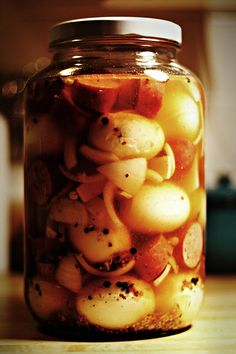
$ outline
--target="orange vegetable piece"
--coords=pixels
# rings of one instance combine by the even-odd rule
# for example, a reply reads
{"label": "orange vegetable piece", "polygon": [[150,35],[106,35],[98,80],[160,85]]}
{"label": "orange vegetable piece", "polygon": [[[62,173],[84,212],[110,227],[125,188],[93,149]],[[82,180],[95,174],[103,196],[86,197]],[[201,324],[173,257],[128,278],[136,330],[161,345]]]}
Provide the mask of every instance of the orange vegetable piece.
{"label": "orange vegetable piece", "polygon": [[180,229],[179,238],[179,242],[174,251],[174,254],[176,257],[177,262],[181,265],[186,268],[186,267],[191,269],[195,268],[200,261],[203,249],[203,233],[201,225],[197,221],[187,225]]}
{"label": "orange vegetable piece", "polygon": [[111,111],[111,109],[116,99],[118,93],[119,85],[119,80],[112,78],[108,78],[102,75],[84,75],[77,78],[74,82],[72,89],[72,95],[74,100],[78,105],[97,112],[107,112]]}
{"label": "orange vegetable piece", "polygon": [[139,77],[133,78],[135,77],[131,75],[129,76],[119,76],[120,82],[119,90],[118,93],[116,101],[112,110],[113,111],[130,110],[134,109],[136,105],[139,87],[139,83],[140,81]]}
{"label": "orange vegetable piece", "polygon": [[196,151],[196,147],[194,146],[192,142],[186,139],[173,139],[169,141],[168,142],[171,147],[174,154],[176,167],[175,168],[175,172],[173,176],[174,178],[179,179],[185,175],[190,169],[192,166],[194,159]]}
{"label": "orange vegetable piece", "polygon": [[135,267],[137,271],[142,278],[147,281],[152,281],[160,275],[167,265],[173,250],[173,248],[168,242],[165,237],[161,235],[144,244],[138,251],[136,257],[136,262]]}
{"label": "orange vegetable piece", "polygon": [[154,118],[154,117],[160,109],[161,107],[163,94],[165,86],[165,83],[156,81],[149,78],[142,78],[140,81],[140,86],[139,90],[137,103],[136,107],[136,111],[140,114],[145,116],[149,118]]}

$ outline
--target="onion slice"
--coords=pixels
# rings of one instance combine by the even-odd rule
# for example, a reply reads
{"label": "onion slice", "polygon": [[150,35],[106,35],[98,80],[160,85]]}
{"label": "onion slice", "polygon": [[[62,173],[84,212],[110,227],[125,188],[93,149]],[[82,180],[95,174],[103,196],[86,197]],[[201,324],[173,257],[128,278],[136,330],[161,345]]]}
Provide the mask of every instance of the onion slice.
{"label": "onion slice", "polygon": [[97,164],[104,164],[112,162],[119,161],[119,159],[114,153],[110,152],[103,151],[101,150],[95,149],[87,145],[81,145],[80,148],[80,153],[85,157],[91,161]]}
{"label": "onion slice", "polygon": [[169,156],[170,160],[171,168],[171,177],[174,174],[176,166],[175,163],[175,157],[173,151],[171,147],[168,143],[165,143],[163,150],[164,150],[167,156]]}
{"label": "onion slice", "polygon": [[107,209],[107,212],[111,219],[114,224],[115,225],[119,227],[124,225],[123,224],[117,214],[114,205],[114,199],[117,188],[112,182],[108,181],[105,185],[103,193],[103,197],[106,209]]}
{"label": "onion slice", "polygon": [[174,257],[172,255],[169,260],[169,263],[172,267],[175,274],[177,274],[179,271],[179,267]]}
{"label": "onion slice", "polygon": [[150,181],[155,183],[159,183],[163,182],[163,178],[162,177],[159,173],[151,169],[148,169],[146,175],[146,179]]}
{"label": "onion slice", "polygon": [[162,281],[166,278],[170,271],[172,266],[168,263],[165,268],[164,270],[159,277],[158,277],[153,281],[153,285],[156,287],[160,285]]}
{"label": "onion slice", "polygon": [[135,265],[135,261],[136,260],[132,259],[124,266],[114,271],[101,271],[98,269],[89,264],[85,259],[82,254],[75,256],[76,259],[83,268],[85,270],[89,273],[95,275],[102,277],[107,277],[119,276],[124,274],[131,270],[134,266]]}
{"label": "onion slice", "polygon": [[203,137],[203,133],[204,121],[203,122],[204,113],[203,108],[201,103],[199,101],[199,107],[200,121],[200,125],[201,125],[199,129],[199,131],[196,137],[193,142],[194,145],[198,145],[198,144],[202,138]]}

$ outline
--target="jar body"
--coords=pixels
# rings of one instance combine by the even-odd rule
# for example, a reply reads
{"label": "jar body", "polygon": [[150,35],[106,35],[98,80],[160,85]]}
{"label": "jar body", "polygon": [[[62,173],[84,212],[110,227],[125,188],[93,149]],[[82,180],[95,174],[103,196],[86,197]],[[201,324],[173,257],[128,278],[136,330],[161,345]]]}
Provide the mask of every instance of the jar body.
{"label": "jar body", "polygon": [[25,294],[27,303],[33,315],[41,325],[64,335],[87,333],[123,334],[156,332],[161,334],[190,326],[198,311],[203,297],[204,279],[205,192],[204,187],[204,146],[203,142],[204,116],[204,96],[200,82],[194,75],[171,59],[158,57],[156,49],[149,48],[149,52],[140,50],[125,60],[125,51],[115,50],[84,59],[82,54],[73,62],[64,60],[51,67],[30,81],[26,90],[25,145],[25,160],[26,268]]}

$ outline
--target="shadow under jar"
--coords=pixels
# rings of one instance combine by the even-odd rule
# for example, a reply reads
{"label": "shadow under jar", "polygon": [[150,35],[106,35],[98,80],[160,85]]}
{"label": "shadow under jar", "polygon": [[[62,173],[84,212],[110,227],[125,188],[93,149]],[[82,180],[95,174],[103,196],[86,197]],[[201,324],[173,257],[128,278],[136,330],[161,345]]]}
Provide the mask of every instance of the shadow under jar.
{"label": "shadow under jar", "polygon": [[25,146],[25,243],[26,247],[25,286],[26,301],[31,312],[40,325],[41,330],[60,336],[80,339],[90,335],[94,338],[129,338],[149,335],[160,336],[188,328],[197,314],[203,298],[204,280],[205,191],[204,186],[204,146],[203,142],[204,114],[204,96],[202,85],[193,73],[176,62],[176,55],[181,45],[181,30],[179,26],[168,21],[146,18],[109,17],[77,20],[61,23],[51,28],[50,47],[53,54],[52,64],[30,80],[26,89]]}

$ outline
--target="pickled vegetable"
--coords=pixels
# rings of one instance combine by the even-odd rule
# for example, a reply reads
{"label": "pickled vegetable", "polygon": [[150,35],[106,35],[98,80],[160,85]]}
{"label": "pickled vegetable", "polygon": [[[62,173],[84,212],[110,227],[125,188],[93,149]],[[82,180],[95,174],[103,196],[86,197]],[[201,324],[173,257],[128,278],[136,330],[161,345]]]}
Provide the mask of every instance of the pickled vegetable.
{"label": "pickled vegetable", "polygon": [[71,301],[70,293],[67,290],[60,286],[55,282],[50,282],[40,279],[34,278],[36,279],[31,280],[29,289],[29,293],[28,297],[33,311],[39,318],[43,319],[47,319],[58,311],[66,311],[68,308]]}
{"label": "pickled vegetable", "polygon": [[198,163],[199,165],[198,157],[196,154],[195,157],[191,167],[189,171],[178,180],[178,185],[182,187],[189,195],[199,188],[200,186],[199,167]]}
{"label": "pickled vegetable", "polygon": [[193,220],[198,220],[203,230],[206,222],[206,193],[202,187],[199,187],[201,188],[195,190],[191,195],[190,202],[191,200],[191,208],[190,219]]}
{"label": "pickled vegetable", "polygon": [[176,257],[177,257],[179,262],[183,266],[191,269],[195,268],[200,261],[202,253],[203,247],[203,232],[201,227],[198,222],[194,222],[182,228],[179,232],[179,242],[175,250]]}
{"label": "pickled vegetable", "polygon": [[153,313],[155,308],[155,297],[151,286],[143,281],[130,276],[124,276],[111,279],[98,280],[90,284],[81,291],[76,301],[76,305],[77,311],[88,319],[89,322],[109,329],[116,329],[125,328],[135,323],[148,315]]}
{"label": "pickled vegetable", "polygon": [[111,256],[119,252],[128,251],[131,246],[131,239],[129,233],[125,227],[120,227],[114,228],[104,227],[103,229],[97,228],[94,225],[90,226],[89,225],[84,227],[80,226],[76,227],[72,226],[70,229],[70,239],[73,245],[77,251],[82,252],[86,259],[94,263],[104,262],[110,259]]}
{"label": "pickled vegetable", "polygon": [[186,80],[181,80],[177,79],[168,80],[165,87],[165,93],[163,99],[162,106],[160,110],[155,117],[156,121],[160,124],[164,131],[167,140],[178,138],[179,139],[187,139],[193,142],[196,138],[201,127],[200,113],[198,103],[190,93],[185,87],[189,84],[184,82]]}
{"label": "pickled vegetable", "polygon": [[118,92],[119,85],[119,81],[115,79],[109,79],[107,80],[99,75],[87,76],[78,78],[74,81],[72,89],[72,93],[74,101],[79,105],[88,109],[91,109],[97,112],[109,112],[115,102]]}
{"label": "pickled vegetable", "polygon": [[83,202],[87,202],[92,199],[103,193],[104,188],[105,184],[106,181],[102,179],[101,180],[93,182],[85,183],[81,183],[76,189],[76,193],[80,198]]}
{"label": "pickled vegetable", "polygon": [[163,92],[165,87],[165,83],[149,78],[144,78],[140,80],[140,84],[138,98],[137,102],[136,109],[138,113],[147,117],[152,118],[157,114],[161,107],[163,95]]}
{"label": "pickled vegetable", "polygon": [[156,157],[150,160],[148,164],[148,167],[152,169],[158,173],[159,174],[160,174],[163,179],[170,179],[172,173],[172,169],[171,160],[169,156],[162,156],[160,157]]}
{"label": "pickled vegetable", "polygon": [[186,221],[190,212],[190,202],[188,196],[184,191],[176,185],[169,182],[164,182],[158,185],[148,184],[143,185],[140,190],[132,199],[121,201],[120,212],[121,218],[132,230],[145,233],[164,232],[169,232],[174,230],[183,225]]}
{"label": "pickled vegetable", "polygon": [[54,220],[54,221],[71,225],[86,225],[88,221],[88,217],[87,212],[85,207],[81,202],[68,199],[64,198],[60,198],[53,203],[50,209],[50,213],[49,215],[50,219]]}
{"label": "pickled vegetable", "polygon": [[119,88],[115,103],[113,106],[112,111],[115,111],[130,110],[134,109],[136,105],[138,93],[140,82],[139,78],[136,78],[132,75],[124,75],[120,74],[120,75],[115,76],[120,78]]}
{"label": "pickled vegetable", "polygon": [[[204,239],[206,212],[206,194],[204,190],[204,161],[202,92],[194,78],[175,74],[170,70],[145,69],[145,73],[79,74],[76,68],[74,75],[64,75],[58,87],[54,76],[47,83],[42,81],[30,87],[25,130],[26,150],[26,220],[27,250],[30,254],[27,270],[27,301],[34,315],[47,326],[55,321],[55,326],[64,330],[68,325],[75,334],[82,330],[108,333],[148,331],[165,331],[182,328],[191,324],[202,302],[204,282]],[[48,89],[50,94],[47,100]]]}
{"label": "pickled vegetable", "polygon": [[136,262],[135,267],[138,272],[143,279],[147,281],[151,281],[158,277],[163,271],[167,265],[173,250],[171,246],[166,239],[162,236],[156,237],[151,240],[147,242],[141,247],[139,249],[136,256]]}
{"label": "pickled vegetable", "polygon": [[167,313],[174,310],[178,312],[181,317],[182,324],[186,326],[190,324],[196,316],[198,312],[202,302],[203,298],[203,282],[201,278],[198,274],[192,273],[183,273],[177,274],[170,274],[159,286],[155,288],[156,298],[157,310],[163,313]]}
{"label": "pickled vegetable", "polygon": [[56,275],[55,277],[58,283],[74,293],[78,293],[82,286],[82,278],[80,268],[76,259],[73,255],[68,255],[60,260],[60,262],[57,268]]}
{"label": "pickled vegetable", "polygon": [[86,145],[81,145],[80,148],[80,152],[88,159],[97,164],[103,164],[111,162],[118,161],[119,160],[117,156],[115,154],[108,152],[103,151],[96,149],[94,149]]}
{"label": "pickled vegetable", "polygon": [[173,151],[175,158],[175,168],[174,177],[178,179],[185,175],[190,169],[194,161],[194,159],[196,151],[196,147],[189,140],[185,139],[173,139],[169,141],[169,145],[170,145]]}
{"label": "pickled vegetable", "polygon": [[137,114],[121,111],[123,112],[110,113],[97,119],[91,126],[89,134],[89,140],[92,146],[107,152],[112,152],[121,159],[137,157],[145,157],[149,159],[155,156],[162,148],[164,144],[164,134],[162,129],[158,123],[154,121]]}
{"label": "pickled vegetable", "polygon": [[135,158],[133,159],[123,160],[118,162],[114,162],[109,164],[103,165],[97,168],[98,171],[111,181],[118,187],[131,195],[135,195],[144,183],[146,174],[147,166],[146,159],[142,158]]}

